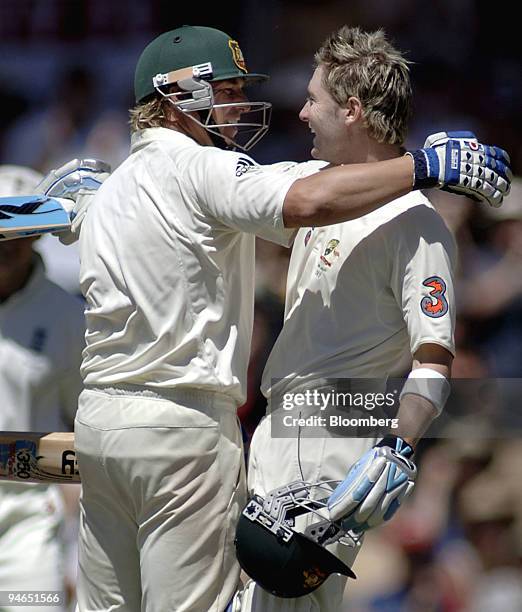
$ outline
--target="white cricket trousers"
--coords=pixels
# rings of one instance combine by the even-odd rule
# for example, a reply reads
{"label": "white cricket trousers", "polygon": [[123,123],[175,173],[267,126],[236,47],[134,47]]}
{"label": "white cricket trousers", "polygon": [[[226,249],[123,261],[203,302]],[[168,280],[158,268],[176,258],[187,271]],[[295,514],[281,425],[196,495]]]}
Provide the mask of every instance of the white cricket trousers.
{"label": "white cricket trousers", "polygon": [[[269,413],[261,422],[255,431],[250,445],[248,471],[248,485],[249,493],[264,496],[267,492],[296,480],[303,480],[311,483],[328,480],[343,480],[352,465],[370,448],[375,444],[377,438],[343,438],[337,437],[309,438],[299,437],[299,428],[288,429],[288,437],[280,438],[272,436],[271,416]],[[299,598],[278,598],[265,591],[250,580],[242,590],[237,593],[231,608],[232,612],[339,612],[342,608],[343,593],[348,579],[338,574],[331,574],[322,586],[310,594]],[[354,562],[360,548],[338,544],[334,544],[327,548],[350,567]],[[301,528],[313,522],[312,517],[307,518]]]}
{"label": "white cricket trousers", "polygon": [[134,387],[89,389],[82,392],[75,424],[77,460],[82,479],[77,596],[79,612],[188,612],[223,611],[237,588],[239,573],[233,542],[236,522],[246,501],[245,471],[242,444],[235,403],[228,397],[218,393],[190,390],[158,394]]}

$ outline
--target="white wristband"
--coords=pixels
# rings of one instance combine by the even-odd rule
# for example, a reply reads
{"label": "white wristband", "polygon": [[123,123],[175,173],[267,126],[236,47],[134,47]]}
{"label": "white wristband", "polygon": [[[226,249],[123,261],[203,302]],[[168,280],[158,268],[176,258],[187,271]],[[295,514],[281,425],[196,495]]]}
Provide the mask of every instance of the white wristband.
{"label": "white wristband", "polygon": [[425,367],[421,367],[411,371],[403,387],[400,396],[400,400],[406,394],[414,394],[423,397],[432,403],[437,411],[437,417],[441,412],[450,394],[451,388],[448,379],[442,374],[435,370]]}

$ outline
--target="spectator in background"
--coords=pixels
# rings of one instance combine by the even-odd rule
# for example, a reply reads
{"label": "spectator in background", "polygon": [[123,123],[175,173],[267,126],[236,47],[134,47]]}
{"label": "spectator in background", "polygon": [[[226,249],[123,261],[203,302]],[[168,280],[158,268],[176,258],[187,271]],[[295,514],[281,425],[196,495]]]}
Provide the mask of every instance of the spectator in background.
{"label": "spectator in background", "polygon": [[[15,431],[50,431],[71,430],[82,385],[79,369],[84,341],[83,303],[47,279],[41,258],[33,249],[35,237],[0,242],[0,429]],[[66,510],[60,488],[55,485],[35,485],[20,483],[0,482],[0,590],[64,590],[65,567],[60,528],[64,525]],[[19,195],[32,192],[41,177],[30,169],[17,166],[0,166],[0,196]],[[68,495],[71,510],[77,508],[78,486],[75,494]],[[58,607],[39,607],[35,610],[58,612]],[[1,609],[12,612],[9,606]]]}
{"label": "spectator in background", "polygon": [[38,98],[38,104],[19,116],[4,134],[2,149],[2,157],[17,164],[29,166],[43,172],[61,165],[65,160],[77,157],[97,157],[104,160],[114,168],[126,158],[130,142],[125,108],[115,109],[102,105],[99,100],[99,84],[98,75],[94,74],[89,67],[74,64],[62,68],[54,80],[49,101],[42,103]]}
{"label": "spectator in background", "polygon": [[473,582],[468,604],[470,612],[488,612],[492,611],[515,612],[522,610],[522,573],[520,563],[522,559],[521,527],[522,523],[522,498],[520,486],[520,473],[522,469],[522,442],[519,438],[499,441],[495,447],[492,461],[488,467],[473,478],[458,492],[457,509],[464,533],[475,551],[480,569]]}
{"label": "spectator in background", "polygon": [[522,268],[522,178],[514,178],[511,192],[499,209],[483,210],[483,227],[484,243],[482,249],[489,257],[482,257],[482,267],[468,270],[462,276],[460,283],[460,313],[481,331],[477,337],[476,341],[486,358],[492,374],[498,377],[522,377],[522,276],[520,272]]}
{"label": "spectator in background", "polygon": [[52,100],[46,105],[38,105],[31,113],[22,115],[14,124],[5,136],[4,145],[4,157],[11,160],[16,164],[22,164],[36,168],[41,171],[46,171],[63,163],[64,159],[72,158],[82,149],[89,130],[96,115],[96,82],[89,70],[80,66],[72,66],[65,69],[57,76]]}
{"label": "spectator in background", "polygon": [[[63,163],[69,158],[96,157],[106,161],[115,169],[127,155],[130,142],[125,109],[115,110],[100,107],[98,103],[98,77],[88,68],[74,64],[62,69],[57,76],[52,96],[47,104],[41,104],[39,99],[37,108],[21,115],[3,135],[2,151],[4,159],[9,159],[15,163],[32,167],[44,172]],[[70,293],[81,297],[79,283],[79,259],[78,244],[64,246],[52,236],[45,235],[34,247],[43,256],[48,278]]]}

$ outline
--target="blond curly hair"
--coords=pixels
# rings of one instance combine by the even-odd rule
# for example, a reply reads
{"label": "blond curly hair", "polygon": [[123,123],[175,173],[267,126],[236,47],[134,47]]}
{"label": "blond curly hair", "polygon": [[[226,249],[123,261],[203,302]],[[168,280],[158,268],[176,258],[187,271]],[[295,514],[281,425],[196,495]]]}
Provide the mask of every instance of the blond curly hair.
{"label": "blond curly hair", "polygon": [[164,97],[156,97],[155,98],[137,105],[129,110],[129,124],[132,132],[153,127],[167,127],[169,123],[165,109],[165,104],[169,103]]}

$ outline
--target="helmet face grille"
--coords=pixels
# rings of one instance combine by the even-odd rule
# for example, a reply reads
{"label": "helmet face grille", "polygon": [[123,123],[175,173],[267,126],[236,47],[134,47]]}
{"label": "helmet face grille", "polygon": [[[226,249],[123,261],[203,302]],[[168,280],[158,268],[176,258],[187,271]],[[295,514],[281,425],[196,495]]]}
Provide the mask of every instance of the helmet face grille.
{"label": "helmet face grille", "polygon": [[279,597],[288,598],[299,597],[315,591],[333,572],[355,577],[352,571],[340,560],[324,548],[295,531],[290,541],[285,542],[259,524],[242,515],[238,523],[235,542],[238,560],[243,570],[265,590]]}

